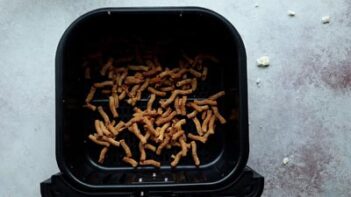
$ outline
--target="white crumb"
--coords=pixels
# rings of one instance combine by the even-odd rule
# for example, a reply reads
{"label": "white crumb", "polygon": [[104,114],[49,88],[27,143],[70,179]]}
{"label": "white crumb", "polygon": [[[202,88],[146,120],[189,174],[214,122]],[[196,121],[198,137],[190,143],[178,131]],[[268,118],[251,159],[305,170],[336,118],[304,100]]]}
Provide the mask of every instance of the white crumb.
{"label": "white crumb", "polygon": [[282,162],[284,165],[287,165],[289,161],[289,158],[287,157],[285,157]]}
{"label": "white crumb", "polygon": [[294,11],[290,10],[288,10],[288,16],[294,17],[296,14]]}
{"label": "white crumb", "polygon": [[257,60],[257,66],[260,67],[268,67],[270,63],[269,61],[269,57],[267,56],[263,56],[258,59]]}
{"label": "white crumb", "polygon": [[258,8],[259,6],[257,2],[255,5],[255,8]]}
{"label": "white crumb", "polygon": [[330,16],[323,16],[321,19],[322,23],[325,24],[330,23],[330,18],[331,20]]}
{"label": "white crumb", "polygon": [[256,80],[256,84],[259,88],[261,84],[261,79],[259,78],[257,78]]}

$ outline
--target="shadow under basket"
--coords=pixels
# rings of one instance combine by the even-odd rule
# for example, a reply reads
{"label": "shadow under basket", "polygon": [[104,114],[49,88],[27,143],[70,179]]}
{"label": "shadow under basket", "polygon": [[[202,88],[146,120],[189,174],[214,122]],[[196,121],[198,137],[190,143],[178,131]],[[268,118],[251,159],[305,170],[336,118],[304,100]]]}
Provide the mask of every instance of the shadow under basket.
{"label": "shadow under basket", "polygon": [[[220,191],[234,183],[242,177],[248,158],[249,149],[248,132],[248,120],[246,62],[245,48],[239,34],[229,22],[217,13],[206,9],[194,7],[174,7],[170,8],[105,8],[92,11],[80,17],[69,26],[62,37],[58,46],[56,56],[56,159],[63,178],[71,186],[87,193],[114,194],[134,195],[136,191],[142,191],[146,193],[159,192],[168,192],[173,194]],[[94,60],[95,55],[104,61],[111,57],[118,58],[122,54],[134,53],[139,52],[151,51],[158,57],[162,67],[175,67],[179,59],[185,54],[193,57],[200,52],[214,55],[220,63],[209,64],[208,78],[204,81],[199,81],[199,85],[196,91],[187,98],[191,100],[205,98],[223,89],[227,94],[218,100],[218,107],[222,115],[228,120],[225,125],[217,124],[215,134],[211,136],[206,144],[198,144],[198,154],[202,164],[198,168],[194,165],[190,154],[182,159],[176,168],[170,168],[171,155],[176,153],[174,149],[166,150],[159,156],[150,154],[150,158],[161,162],[161,167],[139,166],[134,169],[122,161],[123,151],[119,148],[109,150],[105,161],[102,165],[97,162],[101,148],[87,139],[88,135],[94,132],[94,119],[99,118],[98,113],[94,113],[82,107],[86,96],[92,83],[100,80],[98,76],[88,79],[84,79],[84,67],[94,65],[97,72],[100,62]],[[133,115],[133,108],[124,103],[118,108],[120,116],[117,120],[127,120]],[[134,158],[138,158],[138,139],[129,134],[123,136],[131,148]],[[97,94],[92,103],[108,107],[108,101]],[[141,108],[145,108],[149,95],[146,91],[136,105]],[[184,130],[191,131],[196,130],[189,120]],[[238,114],[235,119],[228,118],[234,113]]]}

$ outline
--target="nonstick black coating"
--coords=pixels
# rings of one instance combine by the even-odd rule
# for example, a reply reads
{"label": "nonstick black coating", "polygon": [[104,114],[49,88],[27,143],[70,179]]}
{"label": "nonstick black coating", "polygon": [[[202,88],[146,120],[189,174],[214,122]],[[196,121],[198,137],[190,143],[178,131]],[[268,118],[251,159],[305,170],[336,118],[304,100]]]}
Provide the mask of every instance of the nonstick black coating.
{"label": "nonstick black coating", "polygon": [[[155,190],[193,190],[214,189],[225,186],[227,182],[235,180],[241,172],[247,161],[248,155],[247,98],[246,77],[246,59],[244,46],[238,33],[223,17],[211,11],[201,8],[104,8],[87,13],[75,21],[66,31],[62,37],[57,50],[56,61],[56,156],[59,167],[72,183],[87,189],[105,191],[142,189]],[[130,53],[135,46],[141,46],[141,51],[155,50],[163,67],[174,67],[183,53],[193,56],[200,52],[212,54],[220,60],[219,64],[208,63],[209,69],[208,80],[200,82],[197,90],[189,99],[205,98],[221,90],[225,90],[226,96],[218,100],[220,112],[229,122],[224,125],[217,124],[215,135],[211,136],[206,144],[199,144],[198,151],[201,162],[201,167],[195,167],[190,154],[180,162],[175,169],[170,168],[170,156],[175,150],[167,150],[161,156],[149,155],[159,161],[163,164],[159,170],[152,167],[139,167],[135,170],[121,161],[123,154],[122,149],[115,148],[109,151],[104,164],[98,164],[97,160],[101,147],[90,142],[87,138],[88,134],[94,132],[93,120],[99,116],[82,107],[86,95],[92,82],[100,79],[96,77],[91,80],[84,80],[84,66],[99,66],[100,62],[89,59],[89,54],[96,53],[102,54],[100,61],[105,61],[109,57],[117,58],[122,54]],[[122,120],[127,120],[133,112],[131,107],[123,103],[119,111]],[[138,140],[133,136],[126,133],[125,138],[138,159],[137,144]],[[239,119],[235,121],[228,120],[233,110],[239,110]],[[144,94],[143,99],[136,104],[143,108],[146,104],[149,94]],[[106,100],[99,99],[98,94],[93,103],[107,106]],[[185,130],[193,132],[194,128],[192,121],[188,121]]]}

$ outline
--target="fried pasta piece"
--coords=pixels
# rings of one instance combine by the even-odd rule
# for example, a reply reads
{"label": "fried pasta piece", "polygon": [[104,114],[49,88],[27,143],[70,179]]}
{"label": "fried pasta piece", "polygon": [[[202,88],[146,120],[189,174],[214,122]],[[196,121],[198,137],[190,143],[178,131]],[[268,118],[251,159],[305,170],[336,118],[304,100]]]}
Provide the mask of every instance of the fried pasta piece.
{"label": "fried pasta piece", "polygon": [[133,159],[129,157],[125,157],[127,156],[123,157],[123,159],[122,160],[127,163],[129,164],[134,168],[136,168],[138,164],[138,162]]}

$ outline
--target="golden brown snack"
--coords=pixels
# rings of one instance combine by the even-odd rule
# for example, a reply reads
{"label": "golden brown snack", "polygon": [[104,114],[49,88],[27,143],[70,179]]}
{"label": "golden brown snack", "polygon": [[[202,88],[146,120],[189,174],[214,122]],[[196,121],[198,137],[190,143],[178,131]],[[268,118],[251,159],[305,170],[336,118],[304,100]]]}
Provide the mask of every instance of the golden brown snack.
{"label": "golden brown snack", "polygon": [[102,163],[101,164],[104,162],[106,155],[107,152],[109,148],[107,147],[103,147],[100,153],[98,163]]}
{"label": "golden brown snack", "polygon": [[83,107],[87,108],[93,111],[97,111],[96,110],[97,107],[94,105],[89,103],[85,103],[87,104],[83,105]]}
{"label": "golden brown snack", "polygon": [[149,119],[145,117],[143,120],[144,124],[145,122],[146,127],[151,134],[156,137],[160,136],[159,135],[159,134],[155,129],[152,123]]}
{"label": "golden brown snack", "polygon": [[148,99],[147,107],[147,111],[151,111],[152,109],[153,102],[155,101],[156,97],[156,95],[155,94],[151,94],[149,101]]}
{"label": "golden brown snack", "polygon": [[119,132],[120,132],[124,129],[125,123],[123,121],[119,121],[119,123],[115,126],[115,130]]}
{"label": "golden brown snack", "polygon": [[221,97],[225,95],[225,91],[221,91],[209,97],[207,98],[211,100],[216,100]]}
{"label": "golden brown snack", "polygon": [[126,91],[122,91],[120,95],[118,97],[119,100],[123,100],[126,96],[127,92]]}
{"label": "golden brown snack", "polygon": [[157,113],[158,115],[162,115],[163,114],[163,110],[160,106],[158,109],[157,107]]}
{"label": "golden brown snack", "polygon": [[102,88],[106,86],[113,86],[113,81],[103,81],[105,82],[94,83],[94,87],[97,88]]}
{"label": "golden brown snack", "polygon": [[153,152],[157,151],[156,150],[156,147],[154,145],[150,144],[146,144],[145,143],[144,148],[149,150]]}
{"label": "golden brown snack", "polygon": [[146,130],[146,135],[145,133],[144,137],[146,140],[147,142],[148,140],[149,139],[151,135],[149,131],[148,133],[148,130],[145,126],[144,124],[144,130]]}
{"label": "golden brown snack", "polygon": [[174,90],[176,88],[173,86],[169,86],[165,87],[161,87],[160,90],[164,92],[170,92]]}
{"label": "golden brown snack", "polygon": [[99,120],[95,120],[95,129],[98,135],[98,136],[102,136],[103,134],[103,133],[100,126],[100,121]]}
{"label": "golden brown snack", "polygon": [[124,71],[123,71],[119,78],[117,82],[118,84],[118,86],[122,86],[123,81],[124,81],[128,74],[128,71],[126,70]]}
{"label": "golden brown snack", "polygon": [[98,111],[104,120],[105,124],[110,124],[110,120],[108,116],[103,109],[102,106],[99,106],[97,107]]}
{"label": "golden brown snack", "polygon": [[144,161],[146,158],[146,153],[143,145],[140,141],[138,147],[139,148],[140,156],[140,161]]}
{"label": "golden brown snack", "polygon": [[143,82],[144,82],[143,78],[141,78],[134,76],[127,76],[124,81],[124,83],[128,85],[135,84],[139,84]]}
{"label": "golden brown snack", "polygon": [[189,144],[191,144],[192,154],[193,159],[196,166],[199,166],[200,165],[200,161],[198,156],[197,153],[197,146],[195,141],[193,141]]}
{"label": "golden brown snack", "polygon": [[159,125],[163,124],[167,122],[169,122],[177,115],[176,111],[174,111],[170,114],[168,115],[170,116],[164,117],[166,118],[160,117],[160,118],[156,120],[156,125],[161,126]]}
{"label": "golden brown snack", "polygon": [[192,83],[192,79],[184,79],[182,80],[177,82],[176,85],[178,87],[185,86],[183,85],[191,84]]}
{"label": "golden brown snack", "polygon": [[100,74],[103,76],[105,76],[107,71],[112,68],[113,68],[113,58],[109,58],[106,64],[104,65],[103,66],[101,70],[100,69]]}
{"label": "golden brown snack", "polygon": [[92,86],[90,89],[90,90],[85,100],[86,103],[90,103],[92,101],[96,91],[96,88]]}
{"label": "golden brown snack", "polygon": [[164,136],[164,134],[166,130],[170,125],[170,123],[166,123],[160,128],[159,133],[158,140],[161,141],[163,140]]}
{"label": "golden brown snack", "polygon": [[113,133],[108,130],[105,125],[102,121],[99,121],[100,127],[104,135],[109,136],[113,136]]}
{"label": "golden brown snack", "polygon": [[226,122],[225,118],[220,114],[217,107],[213,106],[212,107],[213,112],[216,117],[220,122],[221,124],[225,124]]}
{"label": "golden brown snack", "polygon": [[188,114],[187,113],[187,118],[191,119],[195,117],[196,117],[196,116],[198,112],[199,111],[194,110],[194,111]]}
{"label": "golden brown snack", "polygon": [[117,92],[117,85],[116,84],[112,86],[112,91],[111,89],[112,94],[111,95],[113,98],[115,102],[114,104],[117,109],[119,106],[119,98]]}
{"label": "golden brown snack", "polygon": [[119,141],[120,144],[124,150],[126,155],[126,157],[132,157],[132,153],[129,147],[125,142],[126,141],[122,139],[122,140]]}
{"label": "golden brown snack", "polygon": [[165,108],[174,101],[178,94],[184,95],[191,94],[192,92],[192,90],[190,89],[186,90],[174,90],[169,98],[164,102],[162,102],[160,103],[163,108]]}
{"label": "golden brown snack", "polygon": [[207,111],[209,110],[206,110],[202,112],[201,114],[201,118],[203,121],[206,117],[207,115]]}
{"label": "golden brown snack", "polygon": [[197,88],[197,79],[195,78],[193,78],[191,83],[191,87],[192,91],[195,91]]}
{"label": "golden brown snack", "polygon": [[178,164],[182,156],[182,151],[178,152],[176,156],[175,156],[173,161],[171,162],[171,166],[174,167],[176,167]]}
{"label": "golden brown snack", "polygon": [[141,91],[141,92],[145,90],[149,85],[150,79],[148,78],[146,78],[144,82],[140,87],[139,91]]}
{"label": "golden brown snack", "polygon": [[186,123],[186,119],[182,119],[178,121],[174,124],[174,128],[178,130],[180,130],[182,125],[184,125]]}
{"label": "golden brown snack", "polygon": [[180,101],[179,97],[176,97],[174,103],[174,107],[177,114],[181,114],[180,105]]}
{"label": "golden brown snack", "polygon": [[105,94],[111,94],[112,91],[107,89],[105,89],[100,91],[102,92],[100,93]]}
{"label": "golden brown snack", "polygon": [[118,113],[116,109],[115,103],[115,99],[111,96],[109,98],[109,107],[111,111],[111,114],[112,112],[114,118],[117,118],[118,117]]}
{"label": "golden brown snack", "polygon": [[183,137],[182,137],[178,139],[180,140],[179,141],[181,148],[182,155],[183,157],[187,156],[187,151],[188,151],[186,142],[185,141]]}
{"label": "golden brown snack", "polygon": [[133,159],[129,157],[123,157],[123,159],[121,159],[125,162],[129,164],[134,168],[136,168],[138,164],[138,162]]}
{"label": "golden brown snack", "polygon": [[113,123],[110,124],[109,125],[108,123],[107,128],[113,135],[114,136],[118,135],[119,131],[113,126]]}
{"label": "golden brown snack", "polygon": [[156,160],[149,159],[148,160],[140,161],[140,165],[151,165],[155,167],[160,168],[161,165],[160,162],[154,161]]}
{"label": "golden brown snack", "polygon": [[140,122],[145,118],[141,115],[137,115],[139,116],[136,116],[131,119],[126,123],[125,124],[124,126],[128,128],[129,127],[134,123],[139,122]]}
{"label": "golden brown snack", "polygon": [[185,116],[186,114],[186,108],[187,96],[185,95],[183,95],[182,98],[181,102],[182,101],[180,104],[180,107],[181,115]]}
{"label": "golden brown snack", "polygon": [[142,65],[129,65],[126,67],[130,70],[137,71],[148,71],[149,69],[149,67]]}
{"label": "golden brown snack", "polygon": [[137,91],[140,87],[140,84],[135,84],[137,85],[134,85],[128,95],[130,97],[136,97]]}
{"label": "golden brown snack", "polygon": [[147,88],[149,92],[158,96],[162,96],[160,97],[166,96],[166,92],[164,92],[154,89],[156,88],[149,87]]}
{"label": "golden brown snack", "polygon": [[207,133],[214,134],[214,125],[216,118],[216,117],[217,116],[213,115],[210,120],[209,123],[208,129]]}
{"label": "golden brown snack", "polygon": [[181,78],[183,75],[184,74],[189,71],[185,68],[181,68],[177,73],[175,69],[174,68],[170,74],[171,78],[176,79],[177,78]]}
{"label": "golden brown snack", "polygon": [[206,143],[207,141],[207,139],[206,138],[202,136],[194,135],[191,133],[189,133],[188,136],[190,139],[202,142],[202,143]]}
{"label": "golden brown snack", "polygon": [[209,109],[208,105],[206,105],[200,106],[196,104],[193,102],[187,104],[188,106],[193,108],[194,109],[198,112],[203,112],[201,111],[208,110]]}
{"label": "golden brown snack", "polygon": [[159,74],[159,77],[163,78],[167,76],[170,76],[172,73],[171,69],[170,71],[169,68],[167,68]]}
{"label": "golden brown snack", "polygon": [[204,80],[207,78],[208,70],[208,68],[206,67],[204,67],[202,73],[201,79]]}
{"label": "golden brown snack", "polygon": [[189,72],[197,78],[200,78],[202,75],[203,74],[197,71],[192,68],[191,69],[190,67]]}
{"label": "golden brown snack", "polygon": [[116,125],[116,121],[114,120],[113,119],[109,125],[112,125],[114,127]]}
{"label": "golden brown snack", "polygon": [[141,133],[138,127],[137,123],[133,123],[131,127],[128,128],[130,132],[131,131],[136,137],[138,137],[140,141],[142,144],[146,144],[146,140],[145,138]]}
{"label": "golden brown snack", "polygon": [[203,135],[203,133],[200,121],[195,117],[192,119],[195,125],[198,135],[201,136]]}
{"label": "golden brown snack", "polygon": [[192,89],[187,89],[183,90],[177,90],[178,92],[178,94],[183,95],[187,95],[192,93]]}
{"label": "golden brown snack", "polygon": [[115,80],[116,76],[116,74],[114,70],[112,69],[110,69],[108,73],[108,79],[110,79]]}
{"label": "golden brown snack", "polygon": [[202,132],[205,133],[207,132],[209,122],[212,116],[212,112],[211,110],[207,110],[206,118],[204,120],[202,126]]}
{"label": "golden brown snack", "polygon": [[133,98],[129,98],[127,101],[127,103],[131,105],[131,106],[135,106],[137,101],[137,98],[135,97],[131,97]]}
{"label": "golden brown snack", "polygon": [[[163,69],[159,66],[152,66],[150,70],[142,73],[144,74],[142,75],[147,76],[152,76],[156,74],[162,70]],[[146,63],[147,65],[147,62]]]}
{"label": "golden brown snack", "polygon": [[149,83],[152,84],[157,84],[161,82],[162,82],[163,79],[158,75],[156,76],[152,78],[151,78]]}
{"label": "golden brown snack", "polygon": [[176,140],[181,136],[184,134],[184,130],[179,130],[172,136],[172,140]]}
{"label": "golden brown snack", "polygon": [[[206,60],[212,60],[214,57],[201,54],[192,59],[187,56],[180,60],[177,68],[166,68],[163,70],[157,58],[155,57],[153,52],[143,52],[137,46],[137,58],[132,57],[125,61],[120,62],[120,58],[115,60],[111,58],[100,68],[100,74],[103,75],[106,81],[94,84],[87,96],[85,107],[93,110],[98,110],[104,121],[95,120],[95,128],[97,133],[89,136],[89,139],[98,144],[108,147],[121,145],[127,155],[122,159],[134,167],[140,162],[140,165],[152,165],[156,167],[160,167],[160,162],[154,160],[146,159],[146,149],[156,152],[156,155],[160,155],[163,148],[171,149],[174,146],[182,149],[177,155],[172,157],[174,159],[171,163],[172,168],[177,165],[182,156],[186,156],[188,149],[192,148],[192,156],[196,166],[200,166],[200,160],[197,155],[197,145],[195,141],[189,143],[188,139],[206,143],[208,136],[214,133],[216,118],[223,124],[227,121],[219,113],[217,106],[217,99],[225,95],[224,91],[219,92],[206,99],[192,101],[188,101],[188,95],[196,91],[198,84],[198,79],[205,80],[208,74],[208,67],[202,62]],[[119,115],[117,111],[121,101],[125,101],[133,106],[141,99],[142,93],[146,90],[152,94],[148,100],[146,108],[143,112],[139,107],[134,107],[134,113],[131,118],[125,123],[121,121],[115,126],[115,121],[108,116],[110,113],[115,119]],[[116,136],[126,128],[139,138],[138,146],[140,153],[140,161],[135,161],[132,157],[132,153],[130,149],[123,139],[119,141],[115,140]],[[107,97],[109,106],[111,112],[106,114],[102,106],[97,107],[90,103],[93,99],[97,88],[102,88],[100,90],[103,96]],[[195,125],[198,135],[186,132],[182,128],[186,123],[186,119],[182,118],[183,116],[192,119]],[[155,104],[156,96],[165,97],[169,91],[172,94],[166,99],[159,99],[161,108]],[[103,162],[108,148],[104,148],[104,155],[100,155],[99,162]],[[202,125],[197,117],[197,113],[202,113]],[[194,109],[191,113],[187,114],[187,107]],[[142,133],[137,126],[143,126]],[[147,142],[158,144],[157,148],[153,145]],[[115,67],[121,65],[129,65],[125,67]],[[106,89],[106,86],[112,86],[112,89]],[[88,68],[86,63],[83,68]],[[134,58],[135,62],[131,62]]]}
{"label": "golden brown snack", "polygon": [[167,134],[165,138],[163,141],[158,147],[156,151],[156,154],[159,155],[160,155],[163,148],[169,143],[170,139],[170,138]]}
{"label": "golden brown snack", "polygon": [[120,145],[120,143],[112,138],[110,137],[102,136],[101,139],[106,142],[110,143],[112,145],[119,147]]}
{"label": "golden brown snack", "polygon": [[88,137],[90,140],[99,145],[105,146],[108,147],[111,145],[109,143],[104,141],[98,140],[96,136],[90,134]]}
{"label": "golden brown snack", "polygon": [[203,100],[194,100],[194,103],[198,105],[217,105],[217,101],[209,99],[205,99]]}
{"label": "golden brown snack", "polygon": [[168,116],[169,116],[169,115],[172,111],[173,110],[169,107],[168,107],[165,112],[160,116],[163,118],[164,118]]}
{"label": "golden brown snack", "polygon": [[142,90],[141,92],[140,89],[139,90],[138,89],[135,97],[137,101],[141,99]]}

